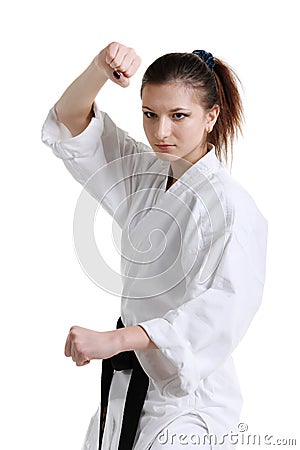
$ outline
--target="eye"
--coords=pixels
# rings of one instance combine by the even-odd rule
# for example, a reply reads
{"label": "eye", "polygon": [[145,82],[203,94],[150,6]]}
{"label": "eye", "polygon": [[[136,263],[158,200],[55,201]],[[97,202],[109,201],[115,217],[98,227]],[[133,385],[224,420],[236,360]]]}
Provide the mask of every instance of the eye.
{"label": "eye", "polygon": [[173,118],[178,119],[176,120],[180,120],[186,117],[188,117],[188,115],[183,113],[177,112],[179,113],[174,113]]}
{"label": "eye", "polygon": [[150,119],[153,118],[157,117],[156,116],[156,114],[152,112],[148,111],[144,111],[146,112],[143,112],[144,116]]}

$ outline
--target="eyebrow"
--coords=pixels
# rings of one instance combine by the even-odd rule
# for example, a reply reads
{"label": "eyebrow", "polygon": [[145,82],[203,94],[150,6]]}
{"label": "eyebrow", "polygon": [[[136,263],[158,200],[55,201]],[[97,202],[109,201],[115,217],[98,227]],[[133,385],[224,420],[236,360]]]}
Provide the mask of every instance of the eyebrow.
{"label": "eyebrow", "polygon": [[[186,111],[190,111],[190,110],[184,107],[176,107],[178,108],[171,109],[170,112],[175,112],[184,110]],[[153,111],[152,109],[146,106],[142,106],[142,109],[147,109],[151,111]]]}

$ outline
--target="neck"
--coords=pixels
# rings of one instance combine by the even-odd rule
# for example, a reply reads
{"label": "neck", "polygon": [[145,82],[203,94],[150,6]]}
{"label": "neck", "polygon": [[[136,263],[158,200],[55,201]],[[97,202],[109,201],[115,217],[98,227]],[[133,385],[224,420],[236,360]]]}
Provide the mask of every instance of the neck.
{"label": "neck", "polygon": [[205,149],[201,153],[200,157],[194,158],[189,158],[189,154],[187,158],[179,158],[176,160],[171,162],[171,175],[173,179],[173,183],[174,182],[182,176],[185,171],[189,169],[189,168],[203,157],[207,152],[211,150],[211,146],[208,144]]}

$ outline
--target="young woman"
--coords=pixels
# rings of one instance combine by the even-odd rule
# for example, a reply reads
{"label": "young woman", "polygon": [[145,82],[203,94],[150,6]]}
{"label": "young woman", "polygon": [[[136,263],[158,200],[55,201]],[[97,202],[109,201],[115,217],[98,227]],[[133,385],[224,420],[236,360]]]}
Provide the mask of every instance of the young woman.
{"label": "young woman", "polygon": [[121,251],[122,283],[121,314],[115,330],[101,332],[75,326],[70,329],[65,346],[65,355],[81,366],[93,359],[102,359],[101,404],[91,420],[83,449],[146,450],[190,448],[232,448],[231,432],[236,433],[242,402],[231,354],[245,333],[262,300],[265,272],[267,233],[267,222],[248,193],[231,175],[226,166],[229,149],[241,125],[243,115],[237,77],[232,69],[219,59],[202,50],[191,53],[175,53],[164,55],[153,62],[144,74],[141,91],[144,130],[151,147],[136,141],[115,125],[111,118],[97,107],[95,97],[108,79],[125,88],[140,65],[140,59],[132,49],[114,41],[101,51],[83,73],[70,85],[50,112],[43,127],[42,139],[64,163],[72,175],[113,217],[122,230]]}

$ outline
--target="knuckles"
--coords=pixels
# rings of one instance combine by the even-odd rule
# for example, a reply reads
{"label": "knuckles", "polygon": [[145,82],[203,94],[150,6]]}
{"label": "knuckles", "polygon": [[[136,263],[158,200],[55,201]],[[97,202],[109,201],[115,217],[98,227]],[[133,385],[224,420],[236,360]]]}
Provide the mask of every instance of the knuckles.
{"label": "knuckles", "polygon": [[118,47],[122,45],[120,43],[116,41],[112,41],[108,46],[108,48],[114,47]]}
{"label": "knuckles", "polygon": [[120,49],[126,49],[126,54],[131,56],[133,60],[137,60],[136,61],[139,66],[141,62],[141,59],[136,53],[133,47],[126,47],[123,45],[115,41],[113,41],[107,46],[106,51],[106,63],[110,65],[114,62],[121,71],[125,71],[126,69],[125,67],[119,66],[118,65],[117,51]]}
{"label": "knuckles", "polygon": [[112,42],[107,46],[106,53],[106,59],[111,61],[115,59],[114,58],[116,54],[117,50],[120,45],[118,42]]}
{"label": "knuckles", "polygon": [[[82,340],[82,335],[80,331],[81,327],[74,325],[70,329],[67,341],[64,352],[66,357],[71,357],[74,362],[79,366],[86,364],[89,359],[87,356],[87,351],[84,338]],[[73,346],[75,352],[71,352],[71,345]]]}
{"label": "knuckles", "polygon": [[78,335],[78,331],[79,327],[75,325],[71,327],[69,331],[70,336],[76,336]]}

